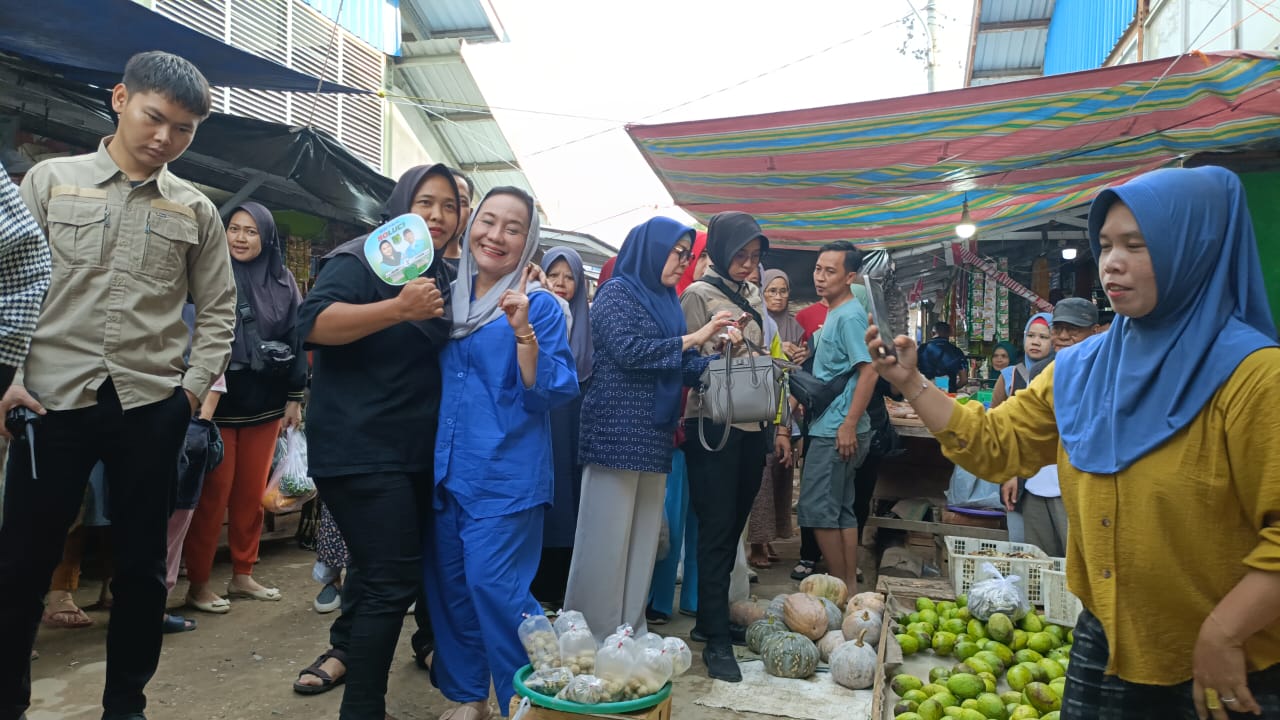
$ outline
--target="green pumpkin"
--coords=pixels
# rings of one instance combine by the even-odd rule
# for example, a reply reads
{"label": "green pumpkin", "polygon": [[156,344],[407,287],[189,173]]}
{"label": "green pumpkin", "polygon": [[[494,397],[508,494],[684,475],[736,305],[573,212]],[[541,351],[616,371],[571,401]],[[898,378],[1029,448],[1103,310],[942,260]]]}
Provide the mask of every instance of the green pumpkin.
{"label": "green pumpkin", "polygon": [[816,645],[804,635],[792,632],[777,633],[768,638],[763,649],[764,668],[767,673],[776,677],[801,679],[810,677],[815,673],[819,660],[819,654]]}
{"label": "green pumpkin", "polygon": [[828,624],[827,631],[841,631],[844,617],[843,613],[837,605],[831,601],[825,598],[819,598],[827,612]]}
{"label": "green pumpkin", "polygon": [[761,654],[766,640],[773,635],[786,632],[786,626],[780,619],[766,618],[753,622],[746,631],[746,641],[749,650],[757,654]]}

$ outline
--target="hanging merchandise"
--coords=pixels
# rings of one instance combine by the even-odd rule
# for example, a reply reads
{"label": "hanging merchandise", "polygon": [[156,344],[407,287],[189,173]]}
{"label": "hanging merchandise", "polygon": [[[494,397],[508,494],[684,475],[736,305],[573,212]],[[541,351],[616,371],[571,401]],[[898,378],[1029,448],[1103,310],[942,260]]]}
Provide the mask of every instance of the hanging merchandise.
{"label": "hanging merchandise", "polygon": [[[1010,321],[1009,312],[1010,308],[1008,288],[997,283],[997,305],[995,339],[1008,339],[1010,335]],[[998,270],[1003,273],[1007,273],[1009,265],[1008,258],[1003,257],[998,259],[997,264]]]}
{"label": "hanging merchandise", "polygon": [[[1031,302],[1039,310],[1045,312],[1052,312],[1054,306],[1041,296],[1012,279],[1007,272],[1001,271],[992,263],[967,250],[959,250],[962,259],[965,264],[976,268],[994,278],[996,282]],[[1042,257],[1037,263],[1043,261]]]}
{"label": "hanging merchandise", "polygon": [[999,285],[992,276],[985,276],[983,310],[983,326],[982,339],[987,342],[991,342],[997,337],[998,289]]}
{"label": "hanging merchandise", "polygon": [[1051,288],[1050,283],[1050,275],[1049,266],[1047,258],[1041,256],[1034,261],[1032,265],[1032,291],[1041,297],[1047,297],[1050,293]]}

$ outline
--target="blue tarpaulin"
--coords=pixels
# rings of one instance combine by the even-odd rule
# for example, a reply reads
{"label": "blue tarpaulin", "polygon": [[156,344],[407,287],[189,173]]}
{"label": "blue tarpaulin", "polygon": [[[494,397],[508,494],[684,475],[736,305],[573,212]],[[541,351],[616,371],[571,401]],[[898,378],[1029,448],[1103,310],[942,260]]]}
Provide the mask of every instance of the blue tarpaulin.
{"label": "blue tarpaulin", "polygon": [[[0,50],[46,63],[69,78],[106,87],[119,82],[127,60],[136,53],[151,50],[164,50],[181,56],[196,64],[212,85],[278,91],[315,92],[318,78],[243,51],[167,18],[131,0],[39,0],[0,0]],[[325,81],[322,92],[361,93],[365,91]]]}

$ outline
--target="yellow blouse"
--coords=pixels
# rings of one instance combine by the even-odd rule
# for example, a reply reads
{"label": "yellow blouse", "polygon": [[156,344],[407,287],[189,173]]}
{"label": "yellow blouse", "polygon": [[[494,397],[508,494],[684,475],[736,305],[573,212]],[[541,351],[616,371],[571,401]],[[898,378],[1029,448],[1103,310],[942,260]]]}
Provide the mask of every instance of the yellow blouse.
{"label": "yellow blouse", "polygon": [[[989,413],[979,403],[958,404],[947,427],[936,435],[946,456],[978,476],[997,482],[1016,476],[1032,476],[1040,467],[1056,461],[1069,523],[1067,570],[1069,588],[1102,623],[1112,651],[1107,672],[1129,682],[1171,686],[1191,679],[1193,649],[1201,625],[1213,608],[1251,570],[1280,572],[1280,348],[1266,348],[1249,355],[1191,423],[1159,447],[1116,475],[1093,475],[1073,468],[1059,440],[1054,411],[1052,364],[1025,389]],[[1280,663],[1280,623],[1275,623],[1248,640],[1245,646],[1250,673]]]}

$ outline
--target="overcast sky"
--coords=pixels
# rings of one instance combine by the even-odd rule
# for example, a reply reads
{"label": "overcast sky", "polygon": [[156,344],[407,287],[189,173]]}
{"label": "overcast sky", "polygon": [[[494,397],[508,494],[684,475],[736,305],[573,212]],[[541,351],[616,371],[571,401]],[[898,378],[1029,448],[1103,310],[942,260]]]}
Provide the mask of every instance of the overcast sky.
{"label": "overcast sky", "polygon": [[[926,0],[649,0],[639,4],[612,0],[491,0],[511,41],[468,46],[464,55],[555,228],[591,233],[616,247],[631,227],[657,214],[689,219],[677,208],[622,128],[625,122],[651,123],[745,115],[838,104],[921,93],[927,90],[925,64],[899,48],[920,49],[925,43],[922,23],[902,24],[901,19],[914,16],[912,4],[923,17]],[[938,0],[940,50],[936,89],[960,87],[967,52],[973,0]]]}

